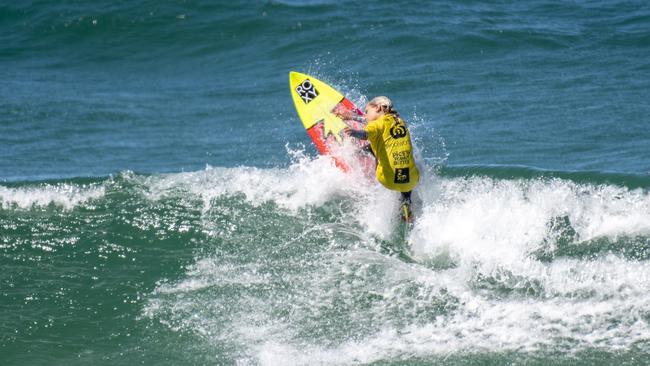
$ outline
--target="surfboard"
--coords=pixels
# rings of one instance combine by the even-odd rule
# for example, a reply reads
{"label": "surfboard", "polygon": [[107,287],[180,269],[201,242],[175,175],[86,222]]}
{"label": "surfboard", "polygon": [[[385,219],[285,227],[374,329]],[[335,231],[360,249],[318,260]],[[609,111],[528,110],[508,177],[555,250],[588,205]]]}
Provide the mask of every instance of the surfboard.
{"label": "surfboard", "polygon": [[364,113],[352,102],[338,91],[326,83],[312,76],[302,73],[292,71],[289,75],[290,88],[293,101],[299,117],[306,131],[320,154],[331,156],[336,166],[346,172],[356,167],[360,168],[366,175],[371,176],[375,168],[375,158],[367,151],[369,144],[367,140],[350,139],[351,143],[355,145],[356,153],[351,156],[342,156],[336,154],[346,138],[343,130],[347,127],[362,129],[363,123],[353,120],[342,120],[335,112],[351,111],[355,115],[360,116]]}

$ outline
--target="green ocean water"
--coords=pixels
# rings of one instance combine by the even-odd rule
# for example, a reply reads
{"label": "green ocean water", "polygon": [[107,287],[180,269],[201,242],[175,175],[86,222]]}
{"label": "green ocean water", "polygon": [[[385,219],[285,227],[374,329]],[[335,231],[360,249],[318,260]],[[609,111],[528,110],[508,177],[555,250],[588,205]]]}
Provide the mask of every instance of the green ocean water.
{"label": "green ocean water", "polygon": [[[650,167],[647,96],[650,89],[650,7],[644,2],[379,2],[367,3],[318,1],[218,2],[199,1],[73,2],[0,2],[0,268],[0,364],[5,365],[583,365],[646,365],[650,351]],[[415,224],[406,236],[395,215],[399,198],[356,173],[344,174],[316,153],[297,118],[288,90],[289,71],[308,72],[336,86],[359,105],[378,94],[389,95],[411,128],[423,177],[416,191]]]}

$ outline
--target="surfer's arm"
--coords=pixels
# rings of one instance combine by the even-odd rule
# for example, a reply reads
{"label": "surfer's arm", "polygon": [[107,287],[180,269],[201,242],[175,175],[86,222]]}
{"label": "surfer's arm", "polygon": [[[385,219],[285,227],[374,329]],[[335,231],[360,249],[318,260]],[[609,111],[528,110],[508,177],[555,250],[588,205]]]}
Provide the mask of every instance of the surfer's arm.
{"label": "surfer's arm", "polygon": [[344,120],[352,120],[357,122],[366,123],[366,118],[362,115],[357,115],[352,111],[348,109],[341,109],[338,107],[332,112],[336,115]]}
{"label": "surfer's arm", "polygon": [[355,138],[364,140],[368,139],[368,133],[364,130],[359,130],[348,128],[345,131],[347,135],[348,135]]}

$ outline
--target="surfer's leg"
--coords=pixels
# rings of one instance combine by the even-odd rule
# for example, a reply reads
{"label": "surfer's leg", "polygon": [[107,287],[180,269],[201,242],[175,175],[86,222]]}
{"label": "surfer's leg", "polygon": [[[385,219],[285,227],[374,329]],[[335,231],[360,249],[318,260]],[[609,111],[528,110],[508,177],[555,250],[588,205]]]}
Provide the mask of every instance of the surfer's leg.
{"label": "surfer's leg", "polygon": [[412,191],[407,191],[409,192],[400,192],[401,194],[401,201],[402,203],[407,202],[410,204],[411,202],[411,195]]}
{"label": "surfer's leg", "polygon": [[408,192],[401,192],[400,216],[401,217],[403,221],[410,223],[414,220],[411,207],[411,191]]}

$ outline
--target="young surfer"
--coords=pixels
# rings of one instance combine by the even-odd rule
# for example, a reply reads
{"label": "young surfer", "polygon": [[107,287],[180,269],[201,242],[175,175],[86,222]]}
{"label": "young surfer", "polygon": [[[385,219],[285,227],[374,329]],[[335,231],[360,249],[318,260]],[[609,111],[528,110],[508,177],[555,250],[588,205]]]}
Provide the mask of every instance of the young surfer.
{"label": "young surfer", "polygon": [[401,193],[401,200],[400,215],[405,222],[412,222],[411,199],[411,193],[419,180],[419,173],[413,157],[410,134],[405,122],[400,117],[389,98],[381,95],[373,99],[365,106],[365,117],[356,116],[350,111],[336,111],[338,115],[345,119],[364,119],[368,122],[364,129],[360,130],[348,128],[345,131],[348,135],[358,139],[365,139],[369,140],[372,151],[377,159],[376,178],[386,188]]}

